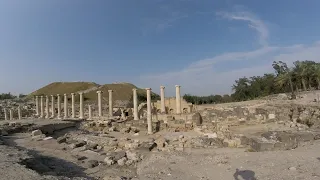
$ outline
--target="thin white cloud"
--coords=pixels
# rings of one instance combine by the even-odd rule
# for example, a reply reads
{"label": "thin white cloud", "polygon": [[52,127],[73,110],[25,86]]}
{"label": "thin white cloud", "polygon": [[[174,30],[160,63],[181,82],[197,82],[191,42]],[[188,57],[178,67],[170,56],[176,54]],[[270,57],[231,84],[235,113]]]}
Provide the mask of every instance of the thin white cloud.
{"label": "thin white cloud", "polygon": [[[310,45],[300,45],[302,44],[280,47],[268,47],[273,50],[266,51],[264,46],[263,48],[257,50],[245,52],[231,52],[211,58],[217,62],[217,65],[223,66],[227,66],[235,60],[240,61],[248,61],[252,62],[258,60],[264,62],[259,65],[250,66],[250,64],[246,67],[238,69],[233,69],[222,72],[219,72],[210,65],[195,68],[194,66],[187,67],[181,70],[155,75],[149,75],[140,77],[141,84],[147,84],[157,92],[161,84],[167,86],[166,90],[168,95],[174,95],[174,85],[179,83],[182,87],[182,93],[189,93],[197,95],[222,94],[231,93],[231,87],[238,78],[246,76],[262,75],[265,73],[273,73],[272,62],[280,60],[286,62],[290,65],[297,60],[312,60],[318,62],[320,61],[320,43],[315,43]],[[201,60],[197,62],[202,62],[205,60]]]}
{"label": "thin white cloud", "polygon": [[268,43],[269,31],[266,25],[263,21],[253,14],[249,12],[243,11],[241,12],[218,12],[216,13],[217,15],[227,19],[234,20],[245,21],[249,23],[248,25],[249,27],[254,29],[255,30],[259,33],[259,43],[263,46],[268,46]]}
{"label": "thin white cloud", "polygon": [[245,52],[233,52],[225,53],[221,55],[215,56],[216,57],[200,60],[191,64],[190,67],[191,68],[196,67],[200,67],[205,66],[212,65],[218,62],[234,60],[243,60],[257,57],[265,54],[279,49],[279,47],[263,47],[261,48],[253,51]]}
{"label": "thin white cloud", "polygon": [[[308,57],[315,57],[320,55],[320,45],[315,44],[308,47],[300,44],[296,45],[282,47],[274,46],[268,46],[269,31],[264,22],[255,15],[246,11],[237,11],[235,12],[220,12],[216,15],[232,20],[245,21],[249,23],[249,26],[257,31],[259,35],[259,43],[263,46],[255,50],[240,52],[230,52],[215,56],[215,57],[204,59],[196,61],[181,70],[174,71],[161,74],[143,76],[139,79],[145,83],[142,84],[149,84],[149,86],[157,90],[161,84],[169,87],[165,90],[170,94],[174,95],[174,85],[178,84],[182,85],[182,93],[189,93],[197,95],[212,94],[222,94],[231,92],[231,87],[235,80],[244,76],[263,75],[264,73],[273,72],[272,66],[271,65],[274,60],[294,61],[295,57],[303,56],[307,53],[310,53]],[[229,64],[234,62],[240,63],[243,62],[249,62],[247,66],[239,69],[229,69]],[[258,59],[261,65],[251,65],[250,62],[256,62]],[[226,70],[218,72],[219,67],[224,67]]]}

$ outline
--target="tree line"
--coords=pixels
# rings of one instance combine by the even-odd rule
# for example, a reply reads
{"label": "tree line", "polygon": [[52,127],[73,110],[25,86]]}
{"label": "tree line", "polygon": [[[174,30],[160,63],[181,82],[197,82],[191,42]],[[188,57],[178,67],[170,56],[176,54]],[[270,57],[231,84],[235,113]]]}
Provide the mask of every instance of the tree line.
{"label": "tree line", "polygon": [[14,95],[9,92],[10,93],[1,93],[0,96],[0,100],[12,99],[21,98],[25,97],[27,95],[21,94],[20,94],[17,96]]}
{"label": "tree line", "polygon": [[275,61],[271,64],[275,72],[273,73],[266,73],[262,76],[242,77],[235,81],[232,87],[233,93],[230,95],[223,95],[197,96],[186,94],[183,97],[186,101],[195,104],[204,104],[221,103],[241,101],[250,100],[257,98],[279,93],[292,93],[294,98],[296,92],[309,90],[320,89],[320,64],[313,61],[306,60],[304,61],[297,61],[293,62],[293,66],[289,67],[285,62],[279,61]]}

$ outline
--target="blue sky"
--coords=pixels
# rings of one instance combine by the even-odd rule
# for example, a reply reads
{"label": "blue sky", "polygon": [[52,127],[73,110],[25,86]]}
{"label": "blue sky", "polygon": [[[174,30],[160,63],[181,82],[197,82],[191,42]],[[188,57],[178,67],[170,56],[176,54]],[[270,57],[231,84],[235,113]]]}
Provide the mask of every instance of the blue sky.
{"label": "blue sky", "polygon": [[175,85],[179,84],[183,93],[189,93],[198,95],[221,94],[230,93],[233,81],[243,76],[262,75],[266,72],[273,72],[271,65],[274,60],[281,60],[290,64],[296,60],[310,60],[319,61],[320,51],[319,0],[270,0],[266,1],[248,0],[137,0],[28,0],[0,0],[0,92],[28,93],[54,81],[92,81],[102,84],[116,82],[130,82],[140,87],[151,87],[155,92],[159,92],[160,85],[166,85],[166,95],[174,95]]}

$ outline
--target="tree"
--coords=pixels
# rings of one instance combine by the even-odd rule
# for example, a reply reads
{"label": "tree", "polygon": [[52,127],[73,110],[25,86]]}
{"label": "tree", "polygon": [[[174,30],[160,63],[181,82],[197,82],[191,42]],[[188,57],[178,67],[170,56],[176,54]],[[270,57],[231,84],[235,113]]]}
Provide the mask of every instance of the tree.
{"label": "tree", "polygon": [[275,60],[272,65],[274,69],[276,72],[276,85],[280,87],[285,88],[289,85],[290,88],[292,93],[293,93],[292,73],[292,71],[288,68],[287,64],[281,61],[276,62]]}

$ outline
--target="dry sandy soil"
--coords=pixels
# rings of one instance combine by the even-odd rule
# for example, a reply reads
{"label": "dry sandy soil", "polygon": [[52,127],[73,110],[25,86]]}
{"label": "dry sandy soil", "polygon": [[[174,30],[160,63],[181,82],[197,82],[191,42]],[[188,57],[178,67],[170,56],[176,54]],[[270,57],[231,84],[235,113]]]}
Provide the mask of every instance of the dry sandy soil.
{"label": "dry sandy soil", "polygon": [[[297,149],[286,151],[252,152],[246,152],[246,149],[237,148],[199,149],[187,149],[183,152],[151,152],[134,168],[119,167],[115,166],[111,167],[101,164],[94,168],[89,168],[87,164],[78,160],[72,155],[72,151],[62,144],[58,144],[55,139],[43,141],[36,141],[32,140],[29,133],[19,133],[11,136],[3,137],[4,141],[11,145],[19,147],[19,149],[0,144],[0,161],[1,165],[0,174],[0,179],[6,180],[11,179],[98,179],[102,179],[107,176],[112,176],[104,179],[118,179],[133,178],[143,180],[192,180],[196,179],[211,180],[239,180],[237,179],[251,180],[255,179],[262,180],[269,180],[315,179],[320,179],[320,141],[316,141],[307,143],[300,145]],[[37,158],[29,161],[25,167],[20,161],[30,155]],[[40,175],[35,171],[28,169],[31,166],[43,175]],[[38,164],[45,164],[44,168]]]}

